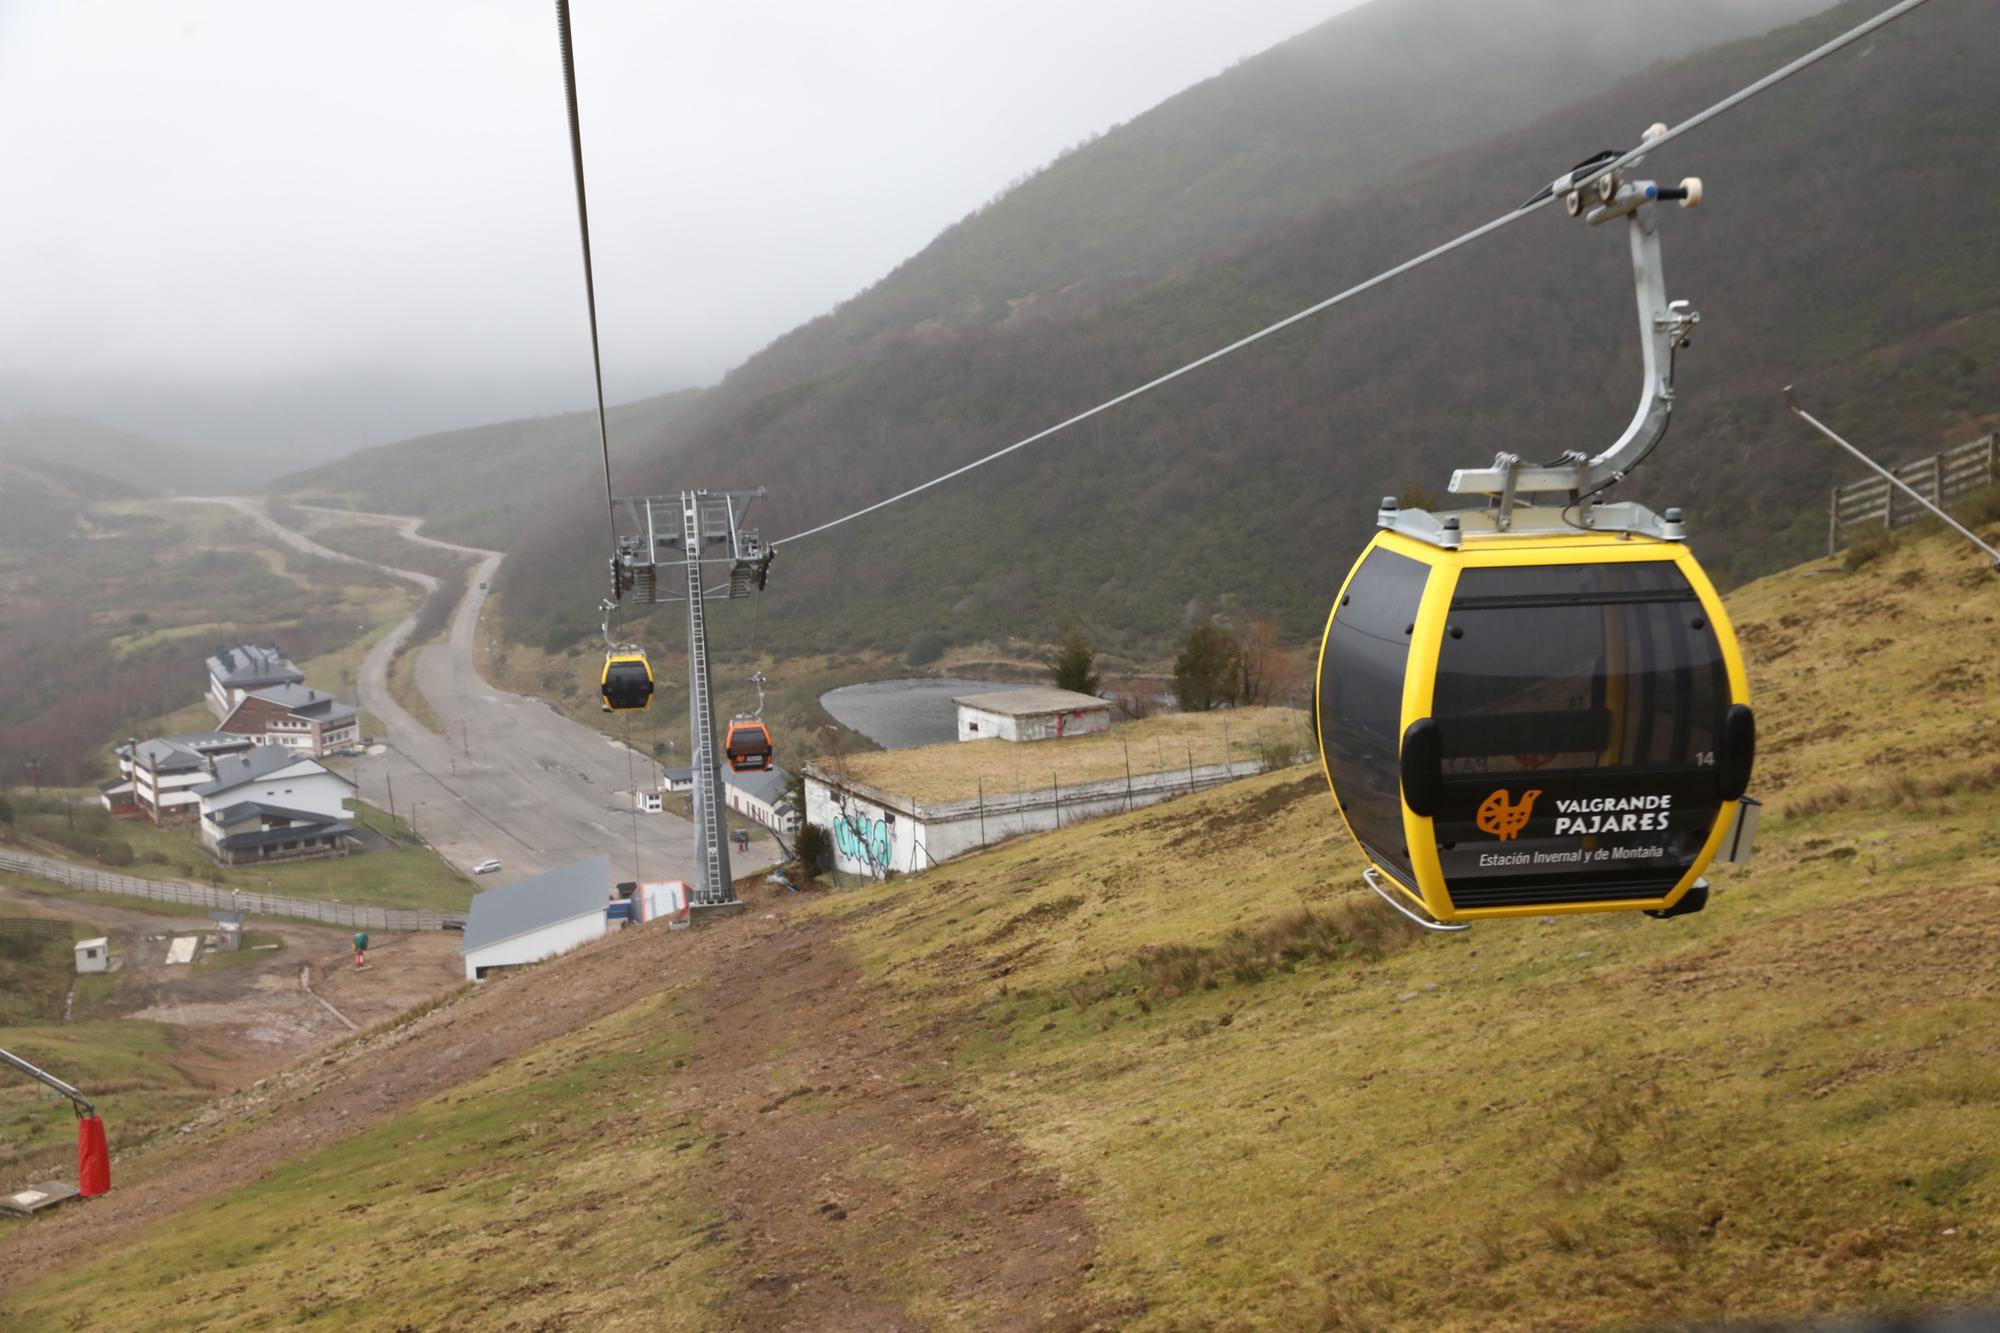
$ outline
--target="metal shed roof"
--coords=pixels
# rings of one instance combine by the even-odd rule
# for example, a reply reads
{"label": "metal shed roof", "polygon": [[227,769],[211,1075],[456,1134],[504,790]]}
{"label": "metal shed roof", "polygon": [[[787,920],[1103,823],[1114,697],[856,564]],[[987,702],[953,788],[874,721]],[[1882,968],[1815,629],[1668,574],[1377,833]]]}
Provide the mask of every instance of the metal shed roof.
{"label": "metal shed roof", "polygon": [[603,911],[609,899],[611,886],[609,856],[601,854],[555,870],[481,892],[473,900],[459,951],[460,955],[595,911]]}

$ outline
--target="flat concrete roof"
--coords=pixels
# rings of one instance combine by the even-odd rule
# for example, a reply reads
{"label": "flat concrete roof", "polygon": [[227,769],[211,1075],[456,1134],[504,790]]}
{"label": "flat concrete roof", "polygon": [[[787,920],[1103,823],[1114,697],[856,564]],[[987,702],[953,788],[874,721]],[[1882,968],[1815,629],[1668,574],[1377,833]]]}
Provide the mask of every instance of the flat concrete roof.
{"label": "flat concrete roof", "polygon": [[1006,716],[1027,716],[1111,708],[1110,701],[1082,693],[1050,687],[1025,687],[1017,689],[954,697],[952,703]]}

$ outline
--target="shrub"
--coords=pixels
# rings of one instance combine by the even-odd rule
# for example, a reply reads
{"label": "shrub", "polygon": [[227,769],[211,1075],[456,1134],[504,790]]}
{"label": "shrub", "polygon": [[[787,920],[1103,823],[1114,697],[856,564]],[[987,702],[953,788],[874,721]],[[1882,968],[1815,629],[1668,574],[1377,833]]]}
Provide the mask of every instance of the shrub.
{"label": "shrub", "polygon": [[1091,695],[1097,695],[1100,681],[1094,669],[1095,650],[1086,637],[1079,621],[1072,619],[1067,627],[1063,638],[1047,660],[1055,688]]}
{"label": "shrub", "polygon": [[904,656],[906,664],[913,667],[926,665],[937,660],[942,656],[945,645],[942,636],[934,631],[923,631],[914,635],[907,643]]}
{"label": "shrub", "polygon": [[805,823],[794,840],[794,853],[801,875],[808,880],[816,877],[822,867],[830,860],[834,850],[832,837],[825,827],[817,824]]}

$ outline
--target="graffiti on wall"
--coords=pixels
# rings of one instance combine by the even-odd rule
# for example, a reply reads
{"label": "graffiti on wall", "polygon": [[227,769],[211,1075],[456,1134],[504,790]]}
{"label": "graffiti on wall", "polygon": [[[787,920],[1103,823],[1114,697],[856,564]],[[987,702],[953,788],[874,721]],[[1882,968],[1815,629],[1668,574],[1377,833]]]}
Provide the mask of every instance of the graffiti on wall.
{"label": "graffiti on wall", "polygon": [[870,821],[863,815],[842,814],[833,824],[833,835],[838,853],[851,860],[863,862],[873,868],[881,869],[889,867],[892,850],[892,839],[885,820]]}

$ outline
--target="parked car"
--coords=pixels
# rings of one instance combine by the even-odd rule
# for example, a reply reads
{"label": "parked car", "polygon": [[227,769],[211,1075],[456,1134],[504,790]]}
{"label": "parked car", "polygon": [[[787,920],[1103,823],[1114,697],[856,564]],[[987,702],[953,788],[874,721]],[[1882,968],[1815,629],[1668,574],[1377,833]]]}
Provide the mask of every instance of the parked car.
{"label": "parked car", "polygon": [[472,869],[472,874],[479,875],[501,871],[502,864],[499,859],[486,859],[475,865]]}

